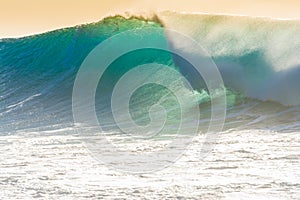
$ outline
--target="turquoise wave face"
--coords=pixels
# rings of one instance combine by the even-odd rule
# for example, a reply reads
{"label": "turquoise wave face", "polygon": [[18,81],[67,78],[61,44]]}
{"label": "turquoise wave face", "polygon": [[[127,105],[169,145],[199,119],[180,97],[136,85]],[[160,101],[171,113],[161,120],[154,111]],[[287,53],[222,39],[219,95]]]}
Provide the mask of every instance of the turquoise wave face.
{"label": "turquoise wave face", "polygon": [[[6,134],[21,130],[32,128],[47,129],[56,125],[60,127],[72,126],[73,121],[72,112],[72,91],[75,78],[80,66],[88,54],[99,44],[112,36],[124,31],[138,28],[157,27],[163,26],[157,21],[134,18],[126,19],[119,16],[104,19],[98,23],[69,28],[18,39],[1,39],[0,44],[0,101],[1,105],[0,109],[0,133]],[[194,71],[187,70],[189,64],[181,58],[166,51],[151,49],[144,49],[127,53],[113,62],[105,72],[99,83],[96,93],[96,109],[98,119],[107,130],[116,128],[110,108],[110,99],[115,85],[124,74],[136,66],[148,63],[155,63],[165,65],[180,72],[185,77],[191,81],[195,102],[185,102],[184,112],[188,112],[199,106],[201,110],[201,119],[203,131],[207,128],[210,117],[211,106],[210,102],[211,98],[201,77],[196,76]],[[167,113],[167,130],[171,133],[181,114],[178,104],[174,95],[168,93],[168,89],[161,86],[147,84],[132,95],[129,107],[131,116],[138,125],[145,125],[151,120],[148,112],[150,107],[156,103],[159,99],[163,98],[162,102]],[[242,91],[236,92],[227,84],[228,122],[228,128],[237,127],[255,120],[262,113],[271,113],[276,112],[263,103],[256,100],[245,98]],[[249,68],[251,63],[258,66],[265,63],[256,59],[258,54],[250,53],[240,57],[220,56],[213,57],[217,64],[238,59],[240,63],[245,62]],[[168,46],[169,39],[162,33],[152,35],[151,40],[163,40]],[[187,93],[187,89],[180,80],[177,89],[184,97]],[[263,76],[267,72],[258,68],[250,69],[245,71],[250,73],[256,70]],[[275,105],[281,111],[287,110],[283,106],[268,102],[267,105]],[[261,113],[254,109],[257,106],[262,106]],[[253,112],[253,116],[247,116],[245,112]],[[222,75],[227,76],[226,72],[220,68]],[[291,119],[285,116],[283,121],[288,121]],[[161,74],[161,76],[167,77],[171,74]],[[241,121],[238,115],[245,115]],[[266,121],[260,121],[259,128]],[[271,120],[273,125],[277,120]]]}
{"label": "turquoise wave face", "polygon": [[[75,78],[81,64],[90,51],[103,41],[123,31],[139,28],[162,27],[159,23],[136,18],[127,19],[119,16],[105,19],[99,23],[69,28],[38,35],[17,39],[3,39],[0,44],[1,48],[0,52],[1,80],[1,119],[1,132],[9,132],[22,129],[38,127],[47,127],[59,124],[64,126],[68,126],[73,123],[72,112],[72,91]],[[180,71],[173,61],[173,55],[166,51],[151,49],[143,49],[127,53],[113,62],[105,72],[104,76],[100,80],[96,95],[96,108],[98,117],[103,125],[109,129],[115,126],[110,107],[111,107],[110,100],[114,86],[121,77],[128,71],[137,66],[149,63],[154,63],[161,64]],[[167,94],[166,88],[148,84],[132,96],[130,105],[131,115],[137,124],[144,125],[150,122],[148,109],[162,97],[166,98],[163,103],[167,111],[169,124],[174,124],[180,117],[179,107],[174,96]],[[154,41],[161,40],[167,48],[167,42],[162,30],[160,33],[153,33],[150,39]],[[209,94],[203,93],[199,98],[209,102]],[[185,85],[179,85],[178,89],[184,96]],[[196,106],[194,102],[189,102],[190,106]],[[166,78],[171,74],[163,74]]]}
{"label": "turquoise wave face", "polygon": [[[98,23],[69,28],[38,35],[17,39],[2,39],[0,43],[1,105],[1,132],[26,128],[48,126],[55,124],[66,124],[72,122],[72,104],[71,99],[73,83],[77,72],[81,64],[90,51],[97,45],[108,38],[123,31],[136,28],[151,27],[161,27],[157,23],[135,18],[127,19],[117,16],[116,17],[108,18]],[[111,76],[116,75],[112,69]]]}

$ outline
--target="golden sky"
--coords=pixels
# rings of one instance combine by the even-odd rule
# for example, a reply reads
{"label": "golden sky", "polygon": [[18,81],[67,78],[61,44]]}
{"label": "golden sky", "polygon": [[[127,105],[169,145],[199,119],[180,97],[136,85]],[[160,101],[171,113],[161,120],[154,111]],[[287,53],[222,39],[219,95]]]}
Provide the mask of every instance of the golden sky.
{"label": "golden sky", "polygon": [[272,17],[279,18],[296,18],[300,19],[300,0],[0,0],[0,38],[7,37],[18,37],[47,31],[65,27],[73,26],[79,24],[98,21],[105,16],[117,13],[121,14],[127,11],[132,12],[147,12],[168,10],[193,12],[217,13]]}

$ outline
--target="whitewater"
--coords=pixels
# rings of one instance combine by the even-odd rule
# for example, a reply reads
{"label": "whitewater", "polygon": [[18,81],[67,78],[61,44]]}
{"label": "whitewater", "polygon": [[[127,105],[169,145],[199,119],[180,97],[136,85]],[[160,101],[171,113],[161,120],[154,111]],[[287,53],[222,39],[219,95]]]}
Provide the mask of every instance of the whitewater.
{"label": "whitewater", "polygon": [[[110,199],[115,198],[154,199],[300,199],[300,164],[299,160],[300,144],[300,37],[300,21],[236,16],[166,12],[161,12],[149,17],[124,17],[119,15],[106,18],[96,23],[77,26],[21,38],[0,40],[0,153],[0,199]],[[204,159],[200,159],[202,145],[204,141],[211,117],[211,97],[202,78],[196,75],[187,62],[169,52],[149,49],[131,52],[122,56],[112,63],[100,81],[95,94],[95,110],[101,126],[110,139],[119,147],[135,153],[148,153],[162,149],[173,140],[173,133],[180,116],[183,112],[188,122],[199,121],[199,132],[180,158],[166,168],[150,173],[134,174],[118,171],[97,160],[80,137],[74,123],[72,103],[73,88],[76,76],[85,59],[95,47],[113,36],[132,29],[150,30],[162,27],[162,31],[148,33],[150,42],[162,41],[171,50],[179,50],[194,58],[198,56],[185,42],[164,31],[168,29],[178,31],[201,45],[216,65],[223,79],[226,96],[226,116],[223,129],[214,145],[214,149]],[[185,102],[180,111],[176,102],[176,98],[168,93],[166,88],[150,85],[142,89],[129,100],[129,108],[132,112],[132,118],[142,127],[152,121],[148,110],[160,100],[166,111],[167,119],[163,133],[146,140],[138,138],[134,139],[118,130],[111,108],[110,99],[113,95],[112,91],[122,76],[136,66],[147,63],[158,63],[178,72],[191,81],[192,91],[179,81],[173,84],[179,96],[192,96],[193,101]],[[172,78],[172,74],[162,72],[154,67],[145,71],[159,75],[157,79]],[[201,118],[195,119],[193,115],[187,115],[196,108],[200,109]],[[127,119],[120,113],[121,123],[128,123]],[[87,127],[88,133],[93,135],[95,128]],[[90,106],[86,101],[79,106]],[[185,129],[188,135],[191,130]],[[142,167],[146,163],[139,163]],[[160,116],[155,116],[161,121]],[[123,99],[125,95],[118,98]]]}

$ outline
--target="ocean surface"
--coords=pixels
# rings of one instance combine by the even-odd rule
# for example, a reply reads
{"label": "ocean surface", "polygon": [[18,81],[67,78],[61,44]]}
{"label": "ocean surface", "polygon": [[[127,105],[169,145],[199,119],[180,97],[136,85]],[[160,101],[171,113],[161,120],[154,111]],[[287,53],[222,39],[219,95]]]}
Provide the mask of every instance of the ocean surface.
{"label": "ocean surface", "polygon": [[[16,39],[0,39],[0,199],[115,199],[175,199],[300,199],[300,193],[300,37],[300,21],[234,16],[162,12],[149,17],[129,17],[115,16],[106,18],[98,22]],[[91,128],[90,110],[94,110],[102,133],[118,147],[134,154],[146,155],[163,149],[174,140],[177,129],[181,128],[184,136],[192,136],[192,141],[182,149],[180,156],[169,155],[165,161],[167,165],[161,169],[143,173],[143,169],[147,167],[149,160],[126,164],[139,167],[136,174],[113,168],[124,165],[124,161],[116,159],[110,163],[101,161],[97,153],[105,155],[111,153],[111,149],[103,148],[93,149],[82,136],[82,131],[89,136],[99,134],[99,129]],[[142,46],[158,44],[165,49],[142,48],[122,54],[106,67],[86,61],[98,45],[106,44],[114,46],[111,50],[103,48],[107,52],[107,57],[131,44],[133,40]],[[218,69],[223,82],[221,90],[209,90],[210,85],[203,76],[199,75],[186,59],[171,53],[175,51],[195,60],[210,60]],[[84,101],[73,101],[79,69],[88,64],[96,66],[103,73],[92,96],[94,104],[84,100],[96,70],[90,70],[83,80],[84,87],[78,89]],[[214,111],[222,110],[222,104],[214,106],[224,94],[226,117],[224,123],[219,119],[214,126],[222,128],[217,139],[207,142],[207,137]],[[171,34],[168,30],[176,31],[200,45],[206,52],[200,55],[185,41]],[[148,81],[128,98],[127,89],[151,77],[159,83],[167,83],[168,87]],[[146,66],[137,71],[140,75],[130,79],[127,84],[120,84],[119,80],[138,66]],[[154,134],[148,125],[154,121],[163,122],[163,128],[152,126],[159,132]],[[114,110],[114,102],[120,104],[124,101],[129,104],[126,112],[119,108]],[[84,121],[80,123],[74,112],[85,109]],[[213,147],[206,157],[202,156],[204,142]],[[132,120],[138,125],[136,129],[130,129]],[[178,78],[178,74],[187,79],[190,85]],[[113,93],[116,87],[122,88],[121,92]],[[195,115],[195,110],[200,110],[200,116]],[[178,125],[182,119],[185,126]],[[110,101],[116,95],[116,101]],[[126,130],[133,133],[124,134]]]}

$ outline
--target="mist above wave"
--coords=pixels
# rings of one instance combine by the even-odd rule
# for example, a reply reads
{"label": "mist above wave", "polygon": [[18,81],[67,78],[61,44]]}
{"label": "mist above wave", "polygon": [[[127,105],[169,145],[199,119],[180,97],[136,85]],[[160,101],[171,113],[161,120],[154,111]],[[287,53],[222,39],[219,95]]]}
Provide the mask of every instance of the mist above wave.
{"label": "mist above wave", "polygon": [[[226,86],[242,93],[246,96],[263,100],[269,100],[278,102],[285,105],[300,105],[300,63],[300,37],[300,20],[280,20],[265,18],[259,18],[240,16],[178,13],[170,12],[163,12],[158,14],[158,17],[165,28],[176,30],[191,37],[199,43],[210,55],[220,70]],[[190,51],[188,47],[185,47],[184,41],[176,41],[172,37],[166,36],[172,48],[179,48],[185,51]]]}

